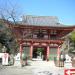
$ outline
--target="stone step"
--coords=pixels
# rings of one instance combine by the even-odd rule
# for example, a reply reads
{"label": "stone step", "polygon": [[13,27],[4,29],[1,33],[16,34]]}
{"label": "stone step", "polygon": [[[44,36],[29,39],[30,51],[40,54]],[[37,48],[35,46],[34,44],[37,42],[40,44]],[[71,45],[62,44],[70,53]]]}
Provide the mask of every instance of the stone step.
{"label": "stone step", "polygon": [[44,61],[32,61],[31,64],[31,66],[48,66],[52,67],[50,66],[55,67],[54,61],[48,61],[50,62]]}

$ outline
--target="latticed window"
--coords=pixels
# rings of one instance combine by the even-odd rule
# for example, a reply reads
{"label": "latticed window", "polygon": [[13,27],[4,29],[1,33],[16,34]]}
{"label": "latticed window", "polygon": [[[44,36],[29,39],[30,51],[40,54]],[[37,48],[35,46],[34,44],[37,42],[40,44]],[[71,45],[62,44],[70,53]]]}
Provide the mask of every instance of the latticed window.
{"label": "latticed window", "polygon": [[56,30],[51,30],[50,34],[53,34],[51,35],[56,34]]}
{"label": "latticed window", "polygon": [[52,40],[56,40],[57,38],[56,33],[58,32],[55,30],[51,30],[50,35],[50,39]]}
{"label": "latticed window", "polygon": [[57,39],[56,35],[50,35],[50,39],[52,40],[56,40]]}
{"label": "latticed window", "polygon": [[39,30],[37,36],[39,38],[43,38],[44,36],[43,32],[41,31],[43,30]]}

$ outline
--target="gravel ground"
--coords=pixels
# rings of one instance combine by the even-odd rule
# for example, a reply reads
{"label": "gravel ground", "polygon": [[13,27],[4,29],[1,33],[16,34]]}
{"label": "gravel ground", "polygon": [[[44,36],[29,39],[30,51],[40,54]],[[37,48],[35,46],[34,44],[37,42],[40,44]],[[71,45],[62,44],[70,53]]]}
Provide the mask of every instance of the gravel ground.
{"label": "gravel ground", "polygon": [[63,70],[62,68],[61,70],[50,68],[52,69],[48,68],[43,69],[45,68],[39,68],[41,69],[37,69],[33,70],[33,74],[36,75],[64,75]]}
{"label": "gravel ground", "polygon": [[64,75],[64,68],[60,68],[56,67],[55,66],[53,62],[53,61],[48,62],[44,61],[31,61],[30,64],[32,65],[23,67],[18,66],[20,67],[16,66],[4,66],[0,65],[0,75]]}
{"label": "gravel ground", "polygon": [[5,67],[2,66],[1,70],[0,68],[0,75],[32,75],[32,73],[29,67],[22,67],[24,68],[20,67],[10,66],[3,66]]}

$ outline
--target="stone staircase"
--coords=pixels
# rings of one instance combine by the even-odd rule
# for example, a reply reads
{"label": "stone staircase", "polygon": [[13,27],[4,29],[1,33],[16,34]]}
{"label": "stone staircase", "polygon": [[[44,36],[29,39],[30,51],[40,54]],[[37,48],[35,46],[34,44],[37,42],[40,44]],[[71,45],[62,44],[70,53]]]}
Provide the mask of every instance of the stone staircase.
{"label": "stone staircase", "polygon": [[42,66],[42,67],[44,66],[47,67],[45,66],[49,67],[47,66],[51,67],[55,67],[54,61],[31,61],[31,66]]}

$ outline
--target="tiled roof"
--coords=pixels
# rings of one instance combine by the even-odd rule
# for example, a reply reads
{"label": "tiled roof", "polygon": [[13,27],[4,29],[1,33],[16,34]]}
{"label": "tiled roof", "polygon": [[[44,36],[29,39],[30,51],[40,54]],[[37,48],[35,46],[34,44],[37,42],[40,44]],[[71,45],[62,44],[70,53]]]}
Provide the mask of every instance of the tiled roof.
{"label": "tiled roof", "polygon": [[30,25],[41,26],[46,26],[59,27],[63,27],[65,25],[60,24],[58,18],[55,16],[34,16],[28,15],[30,16],[26,15],[28,16],[22,16],[22,22],[21,23],[26,25]]}

